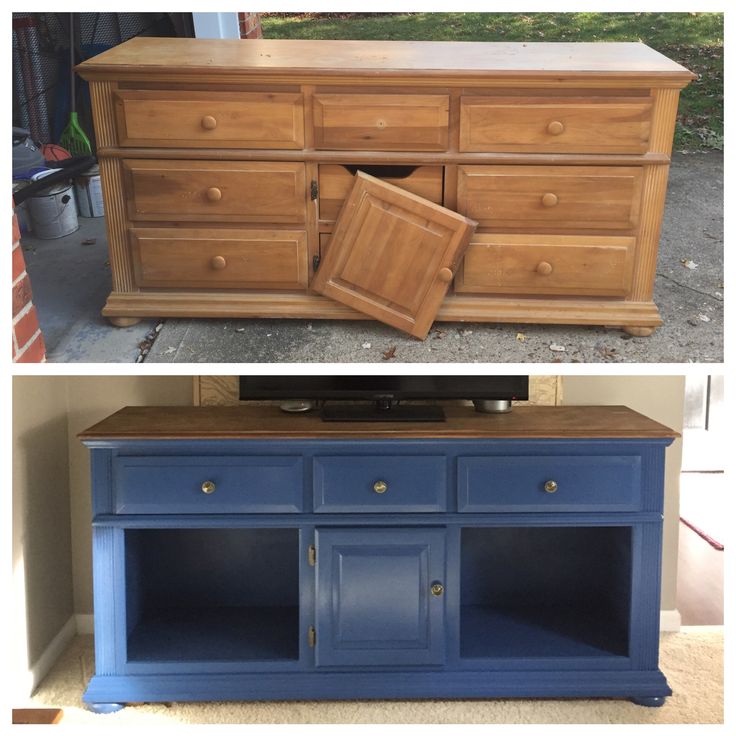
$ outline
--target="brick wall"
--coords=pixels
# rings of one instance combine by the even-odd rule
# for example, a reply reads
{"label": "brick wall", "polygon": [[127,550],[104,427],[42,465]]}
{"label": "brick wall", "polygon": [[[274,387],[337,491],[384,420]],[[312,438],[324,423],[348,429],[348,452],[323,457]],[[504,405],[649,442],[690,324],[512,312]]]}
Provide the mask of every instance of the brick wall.
{"label": "brick wall", "polygon": [[251,13],[239,12],[238,16],[240,28],[240,33],[241,39],[245,39],[262,38],[263,36],[259,13]]}
{"label": "brick wall", "polygon": [[36,311],[32,301],[32,294],[30,280],[26,270],[25,260],[20,244],[20,232],[15,212],[13,211],[12,238],[12,340],[13,362],[28,363],[45,362],[46,358],[45,346]]}

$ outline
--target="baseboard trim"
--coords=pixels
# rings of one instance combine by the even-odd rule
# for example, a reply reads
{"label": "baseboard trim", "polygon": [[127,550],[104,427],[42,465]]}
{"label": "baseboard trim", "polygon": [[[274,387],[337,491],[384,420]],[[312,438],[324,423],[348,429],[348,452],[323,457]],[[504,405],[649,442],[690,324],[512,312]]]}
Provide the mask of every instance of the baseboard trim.
{"label": "baseboard trim", "polygon": [[29,677],[30,695],[41,682],[62,653],[77,633],[77,627],[75,616],[72,615],[46,648],[40,657],[29,667]]}
{"label": "baseboard trim", "polygon": [[93,614],[75,614],[76,628],[76,633],[82,635],[87,635],[94,634],[94,618]]}
{"label": "baseboard trim", "polygon": [[660,630],[668,632],[678,632],[681,628],[681,615],[678,609],[660,610]]}

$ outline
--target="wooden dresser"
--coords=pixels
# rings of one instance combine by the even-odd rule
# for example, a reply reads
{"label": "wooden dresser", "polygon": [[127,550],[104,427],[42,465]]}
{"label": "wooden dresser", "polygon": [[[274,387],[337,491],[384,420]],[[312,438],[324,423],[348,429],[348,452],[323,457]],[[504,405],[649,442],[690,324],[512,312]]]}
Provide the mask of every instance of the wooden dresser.
{"label": "wooden dresser", "polygon": [[[639,43],[497,43],[256,40],[247,41],[135,38],[80,65],[78,71],[90,84],[107,219],[113,286],[103,312],[114,324],[129,324],[144,316],[363,318],[362,314],[309,289],[358,169],[459,213],[479,224],[437,314],[439,320],[617,325],[636,335],[649,335],[661,322],[652,294],[678,96],[694,74]],[[406,287],[395,273],[371,281],[380,298],[391,302]]]}

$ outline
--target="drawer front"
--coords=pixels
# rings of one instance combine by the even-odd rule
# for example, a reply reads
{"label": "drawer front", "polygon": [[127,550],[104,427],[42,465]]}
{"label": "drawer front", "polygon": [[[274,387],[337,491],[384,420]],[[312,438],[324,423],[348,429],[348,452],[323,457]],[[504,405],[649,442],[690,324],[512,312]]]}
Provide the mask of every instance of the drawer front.
{"label": "drawer front", "polygon": [[374,94],[316,94],[313,99],[313,114],[315,145],[316,149],[345,150],[428,151],[441,151],[446,149],[448,143],[449,99],[448,95]]}
{"label": "drawer front", "polygon": [[543,97],[499,97],[470,96],[461,98],[460,129],[460,151],[475,152],[495,151],[500,152],[613,153],[642,153],[648,150],[651,125],[652,101],[649,97],[612,98],[600,97],[587,97],[558,99]]}
{"label": "drawer front", "polygon": [[497,234],[476,234],[467,250],[455,280],[455,291],[459,293],[497,293],[501,294],[626,296],[631,288],[636,240],[632,237],[618,236],[584,236]]}
{"label": "drawer front", "polygon": [[478,221],[480,227],[495,228],[584,229],[634,229],[638,223],[642,176],[642,170],[638,167],[556,166],[482,166],[458,166],[458,212]]}
{"label": "drawer front", "polygon": [[187,161],[169,160],[125,160],[124,167],[128,194],[128,211],[130,219],[142,221],[149,220],[301,223],[305,222],[306,202],[305,168],[303,163]]}
{"label": "drawer front", "polygon": [[306,233],[302,231],[272,230],[139,228],[130,230],[131,247],[136,284],[143,287],[244,288],[265,289],[306,289],[308,266]]}
{"label": "drawer front", "polygon": [[320,165],[319,170],[319,219],[327,221],[335,221],[355,181],[354,175],[358,169],[409,192],[416,194],[436,204],[443,204],[443,166],[370,166]]}
{"label": "drawer front", "polygon": [[202,148],[215,147],[247,148],[302,149],[304,142],[303,101],[302,94],[274,92],[228,92],[141,90],[118,90],[114,96],[120,146],[142,146]]}
{"label": "drawer front", "polygon": [[637,456],[607,456],[532,456],[464,457],[458,458],[458,511],[463,512],[568,511],[634,511],[639,509],[641,498],[641,458]]}
{"label": "drawer front", "polygon": [[446,507],[446,462],[443,456],[401,456],[397,457],[377,456],[327,456],[314,458],[314,511],[319,512],[356,512],[389,513],[397,511],[416,512],[444,511]]}
{"label": "drawer front", "polygon": [[294,513],[303,509],[303,462],[301,456],[248,457],[180,456],[155,457],[142,456],[127,456],[117,458],[114,463],[115,513],[141,514],[162,513],[183,514],[218,513]]}

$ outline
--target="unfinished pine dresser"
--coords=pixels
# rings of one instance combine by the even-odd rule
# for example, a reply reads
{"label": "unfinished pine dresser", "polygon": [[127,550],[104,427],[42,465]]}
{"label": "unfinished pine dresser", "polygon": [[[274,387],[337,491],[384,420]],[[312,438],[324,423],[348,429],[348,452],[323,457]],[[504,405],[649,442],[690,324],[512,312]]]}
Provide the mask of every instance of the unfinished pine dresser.
{"label": "unfinished pine dresser", "polygon": [[[126,325],[146,316],[364,318],[359,312],[316,293],[309,288],[358,169],[466,216],[479,224],[435,318],[439,320],[532,323],[562,323],[618,326],[635,335],[649,335],[661,322],[652,294],[679,90],[695,75],[641,43],[512,43],[264,40],[245,41],[156,38],[135,38],[76,67],[90,85],[108,225],[112,291],[102,312],[116,325]],[[396,306],[422,299],[395,274],[375,273],[354,288],[375,292],[377,299]]]}

